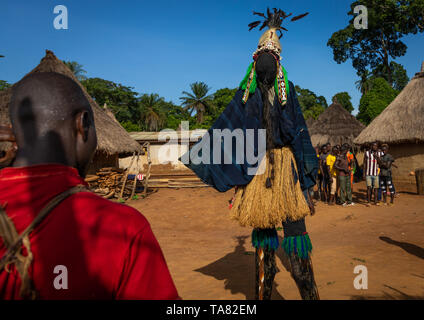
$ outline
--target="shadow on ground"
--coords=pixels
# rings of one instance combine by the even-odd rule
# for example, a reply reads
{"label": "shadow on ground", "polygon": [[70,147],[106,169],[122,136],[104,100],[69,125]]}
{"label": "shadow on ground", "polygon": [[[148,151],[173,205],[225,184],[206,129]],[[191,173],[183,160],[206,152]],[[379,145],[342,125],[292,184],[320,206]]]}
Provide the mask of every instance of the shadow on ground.
{"label": "shadow on ground", "polygon": [[394,245],[399,247],[408,253],[422,259],[424,259],[424,248],[422,248],[416,245],[409,243],[405,242],[401,242],[390,239],[392,238],[380,236],[379,239],[389,244]]}
{"label": "shadow on ground", "polygon": [[[224,282],[226,290],[230,290],[232,295],[240,293],[245,296],[247,300],[251,300],[255,299],[255,251],[246,251],[245,244],[246,240],[250,236],[240,236],[235,238],[238,243],[233,252],[229,253],[220,259],[194,271],[199,272],[205,275],[213,277],[216,279]],[[284,297],[279,294],[276,283],[274,285],[271,300],[284,300]]]}
{"label": "shadow on ground", "polygon": [[351,296],[352,301],[353,300],[424,300],[424,294],[422,295],[409,295],[405,293],[398,289],[392,287],[388,285],[383,286],[391,290],[388,292],[383,290],[381,296],[369,296],[357,295]]}

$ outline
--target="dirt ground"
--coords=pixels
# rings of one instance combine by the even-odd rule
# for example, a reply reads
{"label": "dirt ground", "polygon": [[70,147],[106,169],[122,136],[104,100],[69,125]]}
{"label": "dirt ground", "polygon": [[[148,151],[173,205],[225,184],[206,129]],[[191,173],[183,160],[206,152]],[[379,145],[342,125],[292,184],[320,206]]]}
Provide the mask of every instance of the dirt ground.
{"label": "dirt ground", "polygon": [[[424,299],[424,197],[408,193],[400,193],[393,207],[381,206],[365,207],[364,202],[365,185],[361,183],[354,186],[354,201],[359,204],[352,207],[330,206],[321,203],[317,204],[315,216],[307,218],[306,222],[313,246],[313,263],[317,285],[321,299]],[[197,188],[195,189],[161,189],[145,199],[129,201],[128,204],[138,209],[147,217],[162,248],[172,275],[180,295],[184,299],[254,299],[255,270],[254,265],[254,250],[250,242],[251,229],[241,227],[229,218],[228,201],[234,192],[220,193],[211,188]],[[279,270],[275,278],[273,299],[301,299],[296,285],[284,266],[286,260],[281,247],[277,252],[277,266]],[[368,290],[358,290],[354,288],[354,268],[358,265],[365,265],[368,271]]]}

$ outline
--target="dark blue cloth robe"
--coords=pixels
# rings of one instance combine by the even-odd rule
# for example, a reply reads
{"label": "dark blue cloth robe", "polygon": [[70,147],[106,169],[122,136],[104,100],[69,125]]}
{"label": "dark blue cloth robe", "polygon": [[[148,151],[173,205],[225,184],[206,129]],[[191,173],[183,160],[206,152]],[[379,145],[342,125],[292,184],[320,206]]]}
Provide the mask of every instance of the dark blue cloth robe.
{"label": "dark blue cloth robe", "polygon": [[[248,175],[248,169],[257,167],[259,163],[249,164],[246,157],[246,133],[244,144],[244,162],[240,164],[236,163],[236,139],[232,138],[232,154],[226,156],[232,159],[232,164],[224,164],[224,141],[221,142],[221,160],[220,164],[213,163],[213,129],[230,130],[241,129],[245,134],[247,129],[253,129],[255,133],[253,149],[256,156],[258,152],[258,129],[263,129],[262,120],[263,103],[260,89],[256,88],[254,94],[250,94],[246,104],[242,103],[243,90],[239,89],[230,103],[208,131],[209,137],[205,136],[187,151],[196,148],[200,149],[197,153],[200,157],[203,152],[209,152],[210,163],[193,164],[192,159],[186,165],[205,183],[212,186],[219,191],[224,192],[235,186],[246,185],[253,179],[254,175]],[[318,167],[318,158],[312,145],[306,124],[298,102],[294,86],[290,81],[287,103],[282,107],[276,95],[271,113],[273,124],[273,141],[276,148],[287,146],[292,148],[298,170],[294,173],[295,179],[299,179],[302,190],[306,190],[315,185]],[[180,159],[187,159],[189,154],[185,154]]]}

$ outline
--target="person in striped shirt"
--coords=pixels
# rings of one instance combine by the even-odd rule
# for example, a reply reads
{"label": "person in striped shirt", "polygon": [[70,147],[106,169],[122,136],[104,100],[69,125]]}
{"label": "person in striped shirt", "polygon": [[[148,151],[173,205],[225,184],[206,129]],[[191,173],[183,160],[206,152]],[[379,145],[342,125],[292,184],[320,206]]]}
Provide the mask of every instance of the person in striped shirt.
{"label": "person in striped shirt", "polygon": [[382,156],[384,154],[379,150],[378,142],[373,142],[370,149],[365,152],[364,157],[364,179],[366,180],[367,188],[367,203],[368,207],[371,202],[372,195],[374,195],[374,204],[378,206],[378,199],[377,195],[379,187],[379,173],[380,169],[377,160],[377,158]]}

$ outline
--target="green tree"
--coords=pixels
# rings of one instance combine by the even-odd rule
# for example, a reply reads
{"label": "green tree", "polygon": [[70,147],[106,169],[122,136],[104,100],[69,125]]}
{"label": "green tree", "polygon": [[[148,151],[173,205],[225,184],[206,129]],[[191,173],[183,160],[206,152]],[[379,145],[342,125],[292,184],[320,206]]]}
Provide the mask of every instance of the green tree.
{"label": "green tree", "polygon": [[315,105],[303,112],[305,120],[310,118],[317,119],[325,110],[324,106],[317,104]]}
{"label": "green tree", "polygon": [[377,78],[378,77],[384,78],[387,81],[391,84],[394,89],[400,91],[406,86],[409,81],[409,78],[406,71],[402,65],[397,63],[391,60],[390,65],[390,69],[392,77],[391,78],[392,82],[390,83],[389,75],[383,65],[378,65],[372,72],[372,76]]}
{"label": "green tree", "polygon": [[133,120],[133,118],[139,115],[138,93],[134,91],[132,87],[128,87],[121,84],[99,78],[89,78],[81,82],[91,97],[101,106],[106,103],[114,113],[116,118],[120,123],[131,122],[135,124],[138,122]]}
{"label": "green tree", "polygon": [[75,61],[63,61],[66,66],[72,71],[75,76],[79,81],[84,80],[88,77],[85,76],[86,72],[87,74],[86,70],[83,69],[83,66]]}
{"label": "green tree", "polygon": [[[359,74],[363,73],[367,68],[375,69],[379,64],[383,65],[387,73],[389,83],[392,83],[392,72],[390,68],[390,58],[394,59],[403,55],[407,52],[407,47],[401,40],[405,35],[418,33],[424,31],[423,24],[424,0],[361,0],[352,3],[348,15],[352,17],[347,27],[334,33],[327,43],[333,50],[334,60],[338,63],[346,62],[348,59],[352,59],[352,64]],[[355,13],[353,11],[357,5],[363,5],[367,7],[368,11],[368,29],[355,29],[354,24]]]}
{"label": "green tree", "polygon": [[161,108],[162,112],[166,117],[164,126],[167,128],[177,130],[179,127],[182,121],[188,121],[190,120],[190,116],[186,110],[185,110],[180,106],[176,105],[171,102],[168,102],[164,101]]}
{"label": "green tree", "polygon": [[133,124],[135,123],[128,121],[124,121],[126,122],[122,122],[121,124],[124,129],[129,132],[137,132],[142,130],[138,124]]}
{"label": "green tree", "polygon": [[203,82],[194,82],[190,86],[192,93],[185,91],[181,92],[184,96],[180,97],[181,102],[182,100],[182,105],[189,113],[191,116],[195,111],[196,115],[196,121],[198,124],[202,124],[204,120],[204,116],[207,111],[214,109],[212,103],[213,99],[213,95],[207,95],[211,88]]}
{"label": "green tree", "polygon": [[213,121],[215,121],[218,117],[225,109],[231,101],[233,98],[238,89],[236,88],[232,89],[226,88],[221,88],[223,89],[218,89],[213,95],[213,101],[212,103],[215,107],[212,114],[213,116]]}
{"label": "green tree", "polygon": [[351,113],[354,109],[354,108],[351,102],[351,98],[348,92],[342,92],[338,93],[332,97],[332,101],[334,102],[336,101],[341,105],[348,111]]}
{"label": "green tree", "polygon": [[158,94],[145,94],[140,97],[139,105],[140,107],[139,120],[139,126],[149,131],[158,131],[163,128],[166,120],[166,116],[163,111],[163,107],[164,101]]}
{"label": "green tree", "polygon": [[317,96],[315,93],[308,89],[304,89],[296,85],[295,88],[299,103],[301,107],[302,112],[304,115],[305,119],[311,118],[316,119],[328,106],[327,102],[324,96]]}
{"label": "green tree", "polygon": [[7,81],[1,80],[0,81],[0,91],[3,90],[7,89],[7,88],[11,87],[11,83],[10,85]]}
{"label": "green tree", "polygon": [[367,125],[376,117],[394,100],[398,93],[395,89],[393,89],[387,81],[383,78],[375,78],[371,80],[371,89],[367,93],[363,95],[360,101],[359,108],[359,112],[357,116],[358,120],[362,122]]}
{"label": "green tree", "polygon": [[370,87],[370,79],[371,75],[369,71],[367,70],[363,70],[365,71],[359,72],[360,79],[355,82],[357,88],[361,93],[363,95],[369,91]]}

